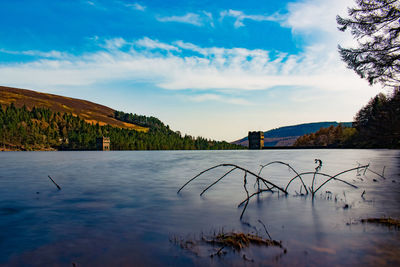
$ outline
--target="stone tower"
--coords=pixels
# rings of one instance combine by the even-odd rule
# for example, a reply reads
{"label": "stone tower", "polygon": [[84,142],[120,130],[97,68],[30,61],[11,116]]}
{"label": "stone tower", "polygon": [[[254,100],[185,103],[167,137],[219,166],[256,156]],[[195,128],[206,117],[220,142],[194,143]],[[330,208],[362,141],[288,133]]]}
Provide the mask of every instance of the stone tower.
{"label": "stone tower", "polygon": [[248,135],[249,149],[262,149],[264,146],[264,133],[261,131],[256,131],[252,132],[249,132]]}
{"label": "stone tower", "polygon": [[97,150],[110,151],[110,137],[99,137],[101,138],[96,138]]}

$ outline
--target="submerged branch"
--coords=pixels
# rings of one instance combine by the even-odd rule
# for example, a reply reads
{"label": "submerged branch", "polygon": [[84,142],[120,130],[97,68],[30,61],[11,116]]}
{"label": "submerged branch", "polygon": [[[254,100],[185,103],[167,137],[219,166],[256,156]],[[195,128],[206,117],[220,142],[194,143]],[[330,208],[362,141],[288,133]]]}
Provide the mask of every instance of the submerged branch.
{"label": "submerged branch", "polygon": [[298,176],[301,181],[304,188],[305,188],[307,195],[308,193],[308,191],[306,186],[301,176],[292,166],[287,163],[280,161],[273,161],[261,166],[261,170],[260,168],[259,175],[260,175],[262,170],[266,167],[273,164],[281,164],[286,166],[292,170]]}
{"label": "submerged branch", "polygon": [[[345,173],[356,170],[363,168],[367,169],[369,167],[369,163],[368,165],[361,166],[346,170],[339,173],[333,176],[329,179],[320,185],[314,192],[315,193],[327,183],[333,179],[335,180],[339,180],[336,177]],[[357,187],[353,185],[353,186],[357,188]],[[345,182],[348,184],[350,183]],[[341,180],[342,182],[344,181],[342,180]]]}
{"label": "submerged branch", "polygon": [[[217,183],[230,173],[237,169],[236,167],[232,168],[231,170],[227,172],[213,183],[211,184],[201,192],[200,196],[202,196],[206,191]],[[179,191],[178,192],[179,194]]]}
{"label": "submerged branch", "polygon": [[[343,171],[337,174],[332,176],[327,174],[318,172],[317,174],[320,175],[328,177],[330,177],[331,178],[326,181],[314,191],[314,194],[324,185],[331,180],[334,179],[334,180],[342,182],[352,187],[357,188],[359,188],[358,187],[346,181],[340,179],[336,177],[348,172],[361,169],[368,168],[369,165],[363,165],[365,166],[360,166]],[[286,192],[287,191],[292,181],[293,181],[300,176],[297,175],[290,180],[285,188]],[[302,175],[306,175],[313,174],[316,172],[304,172],[300,174]]]}
{"label": "submerged branch", "polygon": [[182,189],[187,185],[198,177],[207,172],[213,169],[220,167],[225,167],[227,166],[234,167],[243,171],[259,179],[264,183],[265,183],[269,185],[273,187],[271,188],[276,188],[287,195],[288,193],[286,190],[263,178],[256,174],[244,168],[234,164],[228,164],[224,163],[226,164],[220,164],[209,168],[201,172],[192,178],[183,185],[177,192],[179,194]]}
{"label": "submerged branch", "polygon": [[270,189],[262,189],[259,191],[255,192],[242,201],[239,205],[238,203],[238,208],[242,206],[245,202],[247,202],[252,198],[255,196],[260,194],[264,192],[275,192]]}
{"label": "submerged branch", "polygon": [[[272,193],[280,191],[288,195],[288,188],[293,181],[298,178],[301,180],[302,185],[300,185],[300,194],[304,196],[301,192],[303,186],[307,195],[310,191],[313,198],[318,191],[329,182],[333,180],[343,183],[354,188],[359,188],[355,185],[337,177],[339,176],[352,171],[357,171],[358,174],[363,171],[365,173],[368,169],[370,165],[360,165],[357,167],[345,170],[333,175],[320,172],[322,165],[322,161],[319,159],[315,159],[317,166],[313,172],[305,172],[299,173],[287,163],[280,161],[273,161],[262,166],[257,175],[249,170],[234,164],[225,163],[216,165],[202,171],[185,183],[177,192],[178,193],[191,182],[203,174],[214,169],[221,167],[233,167],[227,171],[219,178],[206,187],[200,194],[201,196],[208,190],[219,182],[230,173],[238,169],[244,172],[243,183],[243,187],[247,197],[238,205],[238,208],[244,206],[240,216],[241,221],[250,201],[254,196],[258,196],[265,192],[270,192]],[[285,188],[279,186],[260,176],[261,173],[264,168],[273,164],[279,164],[287,166],[296,173],[296,176],[290,179]],[[258,185],[257,191],[253,193],[249,192],[247,187],[248,183],[248,175],[255,177]],[[311,186],[307,188],[302,177],[306,175],[313,175]],[[315,189],[317,176],[327,177],[327,179]],[[368,170],[384,178],[384,169],[381,175],[371,170]],[[267,189],[260,187],[261,182]]]}
{"label": "submerged branch", "polygon": [[182,189],[188,184],[204,173],[213,169],[223,166],[223,164],[219,164],[219,165],[214,166],[203,171],[198,174],[184,184],[177,192],[179,194]]}
{"label": "submerged branch", "polygon": [[386,179],[386,177],[384,177],[384,172],[385,168],[384,166],[382,173],[382,175],[374,171],[369,168],[368,167],[368,171],[373,173],[382,178],[382,179]]}
{"label": "submerged branch", "polygon": [[[244,189],[246,193],[247,197],[248,200],[249,197],[249,193],[247,189],[247,172],[246,170],[244,177]],[[247,207],[249,201],[247,201],[246,204],[243,209],[240,217],[240,221],[242,219],[245,211]]]}

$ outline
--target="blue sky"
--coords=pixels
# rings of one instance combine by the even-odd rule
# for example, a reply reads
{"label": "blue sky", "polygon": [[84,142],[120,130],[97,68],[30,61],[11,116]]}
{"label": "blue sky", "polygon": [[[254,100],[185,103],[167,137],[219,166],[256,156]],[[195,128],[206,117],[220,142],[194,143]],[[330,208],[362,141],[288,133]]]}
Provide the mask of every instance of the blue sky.
{"label": "blue sky", "polygon": [[337,14],[345,15],[347,7],[353,5],[353,0],[245,1],[148,1],[109,0],[1,0],[0,5],[0,84],[85,99],[127,112],[156,116],[176,130],[187,134],[221,140],[233,141],[247,135],[248,130],[268,130],[277,127],[308,122],[333,120],[340,121],[351,121],[354,115],[369,99],[383,89],[378,86],[371,87],[342,63],[337,52],[337,44],[351,46],[355,44],[350,35],[338,31],[335,20]]}

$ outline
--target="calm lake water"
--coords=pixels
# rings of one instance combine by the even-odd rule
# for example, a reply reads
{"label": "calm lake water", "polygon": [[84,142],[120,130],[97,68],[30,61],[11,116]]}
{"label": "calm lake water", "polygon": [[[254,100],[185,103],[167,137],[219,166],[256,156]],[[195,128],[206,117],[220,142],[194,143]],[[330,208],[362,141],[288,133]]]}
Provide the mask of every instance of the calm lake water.
{"label": "calm lake water", "polygon": [[[361,218],[389,216],[400,219],[400,150],[264,150],[258,151],[152,151],[116,152],[5,152],[0,154],[0,266],[7,266],[84,266],[207,266],[211,265],[220,266],[298,265],[302,266],[323,265],[385,265],[400,266],[400,231],[386,227],[360,223]],[[243,221],[239,220],[242,209],[236,207],[246,196],[243,186],[243,172],[234,171],[200,198],[199,194],[205,187],[223,175],[229,168],[221,168],[208,172],[191,183],[178,195],[177,190],[189,179],[203,170],[220,163],[233,163],[257,173],[260,165],[273,161],[284,161],[300,172],[313,171],[316,166],[313,159],[321,159],[323,163],[321,172],[333,175],[347,169],[370,163],[370,169],[382,174],[383,167],[386,180],[368,171],[364,174],[354,171],[338,177],[356,185],[357,189],[336,181],[329,183],[318,192],[314,200],[309,197],[299,196],[300,184],[297,179],[289,188],[289,195],[265,193],[249,202]],[[226,249],[227,255],[220,257],[208,257],[219,248],[208,246],[198,241],[202,234],[207,235],[221,231],[231,231],[256,232],[265,237],[264,229],[258,220],[263,222],[274,240],[281,240],[288,253],[283,254],[281,249],[273,247],[254,247],[235,253]],[[283,187],[296,175],[285,166],[277,164],[263,169],[262,176]],[[193,240],[199,244],[190,250],[184,249],[170,240]],[[248,189],[253,191],[254,177],[248,176]],[[63,188],[59,191],[49,179],[48,174]],[[311,185],[312,175],[304,176],[306,184]],[[327,178],[317,177],[317,185]],[[254,262],[243,260],[244,254]]]}

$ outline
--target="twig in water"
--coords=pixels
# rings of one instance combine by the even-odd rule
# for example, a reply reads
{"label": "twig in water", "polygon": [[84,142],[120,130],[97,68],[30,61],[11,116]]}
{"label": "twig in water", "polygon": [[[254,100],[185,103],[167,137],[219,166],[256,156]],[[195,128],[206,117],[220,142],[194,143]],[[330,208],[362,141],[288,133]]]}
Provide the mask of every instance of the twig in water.
{"label": "twig in water", "polygon": [[272,239],[272,238],[269,233],[264,223],[260,220],[257,221],[261,224],[262,224],[265,230],[265,231],[270,239],[271,241]]}
{"label": "twig in water", "polygon": [[[343,182],[344,183],[355,188],[359,188],[358,187],[350,183],[340,179],[336,177],[342,174],[353,170],[357,170],[357,169],[365,167],[366,166],[362,166],[360,167],[354,168],[340,173],[333,176],[323,173],[319,172],[318,175],[328,177],[337,181]],[[295,179],[299,177],[297,174],[296,176],[291,179],[288,183],[285,188],[286,192],[288,190],[289,186]],[[313,174],[316,172],[304,172],[299,174],[306,175]],[[309,186],[309,190],[311,191],[311,189]],[[315,191],[316,192],[321,186]],[[325,183],[328,182],[327,180]]]}
{"label": "twig in water", "polygon": [[[260,180],[258,179],[256,179],[257,189],[259,192],[261,188],[260,187]],[[265,167],[264,165],[260,165],[261,168],[260,169],[258,173],[258,176],[261,176],[261,173],[264,167]],[[268,189],[271,189],[268,185],[267,183],[266,186]]]}
{"label": "twig in water", "polygon": [[234,168],[227,172],[213,183],[203,190],[200,195],[201,196],[210,188],[221,180],[230,173],[236,169],[237,169],[235,166]]}
{"label": "twig in water", "polygon": [[[362,168],[368,169],[367,168],[369,167],[369,163],[368,165],[358,167],[346,170],[339,173],[333,176],[329,179],[323,183],[316,189],[314,193],[315,193],[327,183],[333,179],[338,180],[336,177],[345,173],[355,170]],[[356,186],[352,185],[353,186],[356,188],[357,188]],[[348,184],[350,183],[345,182]]]}
{"label": "twig in water", "polygon": [[226,254],[225,250],[224,252],[222,251],[225,247],[226,246],[222,246],[216,253],[210,255],[211,258],[215,256],[220,256],[222,254]]}
{"label": "twig in water", "polygon": [[59,191],[60,189],[61,191],[61,187],[49,176],[51,175],[48,175],[49,179],[55,184]]}
{"label": "twig in water", "polygon": [[242,211],[240,218],[241,221],[243,216],[243,215],[247,207],[249,200],[249,193],[247,189],[247,172],[246,170],[244,177],[244,186],[243,184],[247,197],[248,200],[247,200],[245,205]]}
{"label": "twig in water", "polygon": [[214,166],[203,171],[198,174],[186,182],[177,192],[179,194],[182,189],[187,185],[198,177],[206,172],[219,167],[227,167],[225,166],[235,167],[259,179],[264,183],[266,183],[271,186],[271,189],[276,188],[280,191],[281,191],[287,195],[288,193],[287,191],[271,182],[248,170],[244,168],[234,164],[221,164]]}
{"label": "twig in water", "polygon": [[[270,165],[275,164],[281,164],[286,166],[290,169],[294,171],[297,176],[298,176],[301,181],[304,188],[305,188],[306,194],[308,194],[308,191],[306,186],[301,176],[292,166],[287,163],[280,161],[273,161],[261,166],[261,168],[258,175],[260,176],[261,173],[264,168]],[[322,162],[321,160],[321,164],[322,166]]]}
{"label": "twig in water", "polygon": [[383,179],[386,179],[386,177],[384,177],[384,172],[385,168],[384,166],[382,173],[382,175],[370,169],[367,170],[377,175]]}
{"label": "twig in water", "polygon": [[311,191],[313,198],[315,194],[314,190],[314,187],[315,177],[318,172],[319,172],[322,167],[322,160],[318,159],[315,159],[315,163],[317,164],[318,162],[317,168],[316,166],[312,181],[311,190]]}
{"label": "twig in water", "polygon": [[259,195],[264,192],[271,192],[271,190],[269,189],[262,189],[259,191],[255,192],[245,199],[240,203],[238,204],[238,208],[242,206],[244,203],[248,201],[252,198],[257,195]]}

